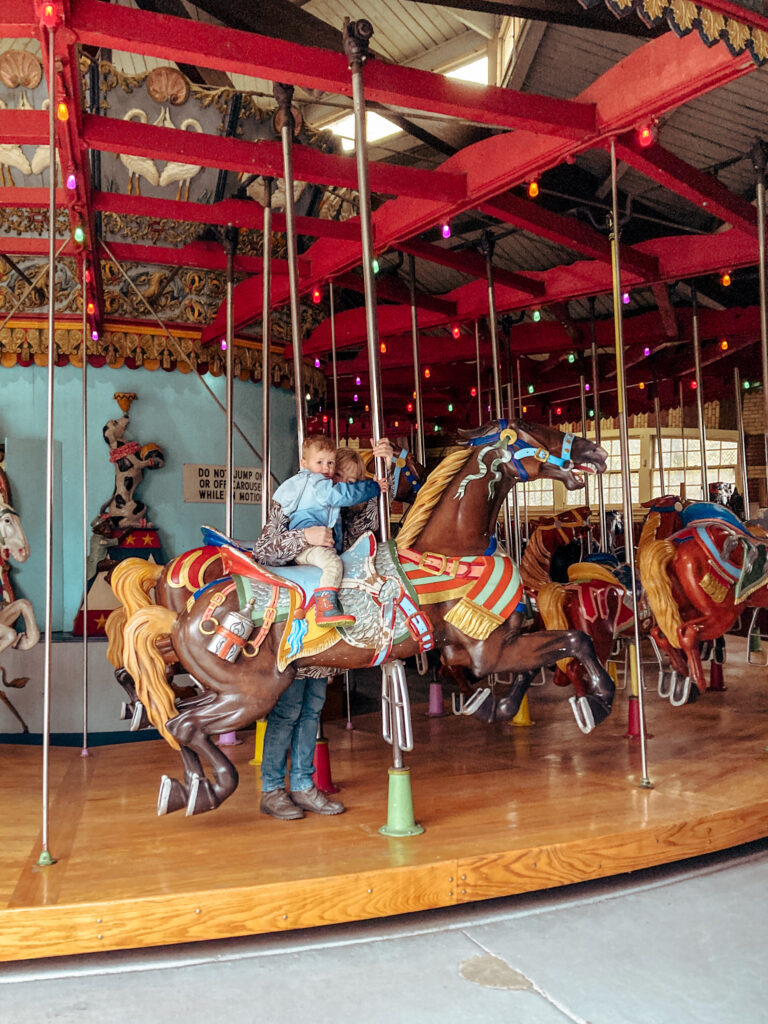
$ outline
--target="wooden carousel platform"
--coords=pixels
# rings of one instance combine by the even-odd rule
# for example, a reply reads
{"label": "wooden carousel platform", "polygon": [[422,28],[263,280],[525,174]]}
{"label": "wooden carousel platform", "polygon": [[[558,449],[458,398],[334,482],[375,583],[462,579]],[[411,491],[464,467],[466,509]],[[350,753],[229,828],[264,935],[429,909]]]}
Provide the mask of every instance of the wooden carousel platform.
{"label": "wooden carousel platform", "polygon": [[178,772],[178,757],[161,741],[96,748],[86,760],[76,748],[51,749],[50,850],[57,863],[40,869],[40,747],[0,747],[4,811],[0,825],[0,958],[11,960],[168,944],[305,928],[456,905],[623,873],[732,846],[768,835],[768,669],[746,666],[743,640],[730,641],[725,693],[710,693],[694,705],[673,709],[650,690],[647,695],[651,789],[642,789],[638,742],[623,738],[628,719],[626,693],[618,694],[612,717],[588,737],[578,732],[564,693],[549,685],[531,690],[532,727],[484,726],[472,718],[427,718],[424,704],[413,708],[415,750],[408,756],[416,820],[427,829],[421,837],[386,839],[377,829],[386,822],[389,749],[381,740],[379,715],[363,715],[348,732],[343,721],[326,725],[334,776],[349,810],[343,816],[282,823],[258,813],[259,769],[251,766],[253,734],[232,751],[242,778],[236,794],[219,811],[196,817],[154,815],[160,774]]}

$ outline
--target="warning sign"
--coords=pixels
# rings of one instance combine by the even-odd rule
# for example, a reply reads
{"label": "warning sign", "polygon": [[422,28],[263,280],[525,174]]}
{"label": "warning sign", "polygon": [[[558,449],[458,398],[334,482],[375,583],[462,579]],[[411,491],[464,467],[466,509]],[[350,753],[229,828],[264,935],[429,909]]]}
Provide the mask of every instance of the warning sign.
{"label": "warning sign", "polygon": [[[225,466],[209,465],[183,464],[183,502],[205,502],[216,503],[225,501],[226,471]],[[256,505],[262,502],[262,470],[253,468],[234,467],[234,503]]]}

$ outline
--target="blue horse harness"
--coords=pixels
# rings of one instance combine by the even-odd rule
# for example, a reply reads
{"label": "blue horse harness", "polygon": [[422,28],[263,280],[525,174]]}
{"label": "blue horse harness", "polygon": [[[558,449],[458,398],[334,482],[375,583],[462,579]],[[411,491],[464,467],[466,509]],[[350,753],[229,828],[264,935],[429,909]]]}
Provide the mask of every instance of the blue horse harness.
{"label": "blue horse harness", "polygon": [[572,432],[565,433],[563,441],[561,456],[556,456],[544,448],[536,448],[521,440],[513,429],[508,427],[508,419],[499,419],[499,429],[496,433],[468,440],[467,444],[472,447],[478,447],[487,444],[497,444],[504,441],[511,452],[513,462],[520,476],[522,482],[526,482],[531,478],[522,464],[522,460],[531,456],[542,462],[558,466],[564,469],[570,468],[572,462],[570,457],[575,436]]}

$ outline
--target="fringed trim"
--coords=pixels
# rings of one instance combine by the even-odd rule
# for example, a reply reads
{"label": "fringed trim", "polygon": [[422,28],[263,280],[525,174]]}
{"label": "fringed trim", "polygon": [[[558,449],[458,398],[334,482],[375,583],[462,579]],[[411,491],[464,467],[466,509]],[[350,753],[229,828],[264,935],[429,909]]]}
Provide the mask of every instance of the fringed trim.
{"label": "fringed trim", "polygon": [[463,597],[449,612],[445,617],[445,621],[454,626],[470,638],[484,641],[504,620],[499,616],[476,603],[467,597]]}

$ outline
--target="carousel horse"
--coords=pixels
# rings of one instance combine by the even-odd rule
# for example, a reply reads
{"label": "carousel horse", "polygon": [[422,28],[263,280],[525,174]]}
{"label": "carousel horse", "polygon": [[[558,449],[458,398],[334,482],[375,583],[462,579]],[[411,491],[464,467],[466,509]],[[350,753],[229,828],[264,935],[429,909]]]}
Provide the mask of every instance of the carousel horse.
{"label": "carousel horse", "polygon": [[[585,665],[587,679],[581,715],[598,725],[611,711],[614,683],[596,659],[590,638],[578,631],[522,633],[522,585],[517,568],[505,553],[496,554],[495,528],[500,505],[515,482],[540,476],[561,480],[569,490],[583,487],[582,471],[604,472],[608,454],[592,441],[520,420],[500,420],[462,435],[462,445],[443,460],[422,488],[398,540],[377,547],[372,533],[365,534],[343,555],[345,574],[340,590],[342,603],[356,618],[348,627],[317,628],[312,601],[318,572],[306,567],[265,568],[232,546],[221,548],[222,565],[230,575],[198,591],[179,614],[157,605],[140,609],[129,618],[124,631],[125,663],[152,722],[182,758],[185,780],[162,778],[157,813],[166,813],[186,807],[187,815],[215,809],[235,791],[238,779],[234,766],[209,737],[246,727],[267,715],[299,669],[342,670],[380,665],[389,659],[403,659],[438,646],[448,665],[462,665],[481,678],[495,671],[530,672],[570,654]],[[202,693],[176,705],[167,672],[179,668],[193,677]],[[205,777],[202,760],[210,766],[212,778]]]}
{"label": "carousel horse", "polygon": [[654,541],[639,552],[639,564],[656,624],[650,633],[689,689],[691,680],[699,693],[703,695],[706,686],[699,644],[705,641],[714,641],[733,628],[743,608],[766,608],[768,604],[768,523],[765,518],[744,524],[728,509],[718,504],[698,502],[683,510],[683,527],[666,538]]}
{"label": "carousel horse", "polygon": [[[20,520],[11,503],[10,486],[5,472],[0,468],[0,653],[11,647],[26,651],[38,643],[40,635],[31,603],[25,599],[15,599],[9,572],[9,558],[21,563],[28,559],[30,551],[27,539]],[[24,632],[17,632],[16,625],[19,618],[24,620]]]}
{"label": "carousel horse", "polygon": [[562,570],[572,563],[581,560],[576,554],[589,554],[591,539],[590,509],[586,506],[565,510],[553,516],[540,519],[531,535],[521,559],[520,570],[526,592],[533,599],[541,587],[558,580]]}
{"label": "carousel horse", "polygon": [[[131,732],[146,727],[149,723],[146,713],[137,698],[133,681],[123,665],[123,632],[126,620],[139,609],[155,603],[179,613],[192,595],[201,588],[226,575],[221,560],[220,535],[204,526],[204,538],[212,542],[186,552],[162,566],[133,557],[119,562],[110,573],[110,584],[120,604],[108,617],[105,630],[108,639],[107,656],[115,671],[116,678],[130,699],[122,705],[121,718],[131,720]],[[411,505],[427,475],[426,469],[405,449],[393,458],[392,499],[407,508]],[[177,697],[186,697],[195,692],[188,687],[177,687]],[[360,453],[366,467],[373,460],[372,451],[365,450]],[[241,542],[233,542],[240,547],[249,546]]]}
{"label": "carousel horse", "polygon": [[[546,629],[567,628],[584,630],[591,638],[598,658],[605,665],[618,641],[634,636],[634,603],[632,599],[629,567],[618,563],[616,556],[610,553],[596,553],[584,561],[570,566],[568,570],[568,583],[550,583],[540,589],[538,596],[538,608]],[[677,496],[665,496],[642,504],[648,511],[638,545],[638,552],[654,540],[670,536],[682,523],[682,504]],[[578,690],[583,683],[582,668],[571,659],[562,659],[558,664],[553,677],[554,684],[562,686],[572,685]],[[650,607],[644,591],[638,585],[637,604],[641,636],[648,635],[653,624]]]}

